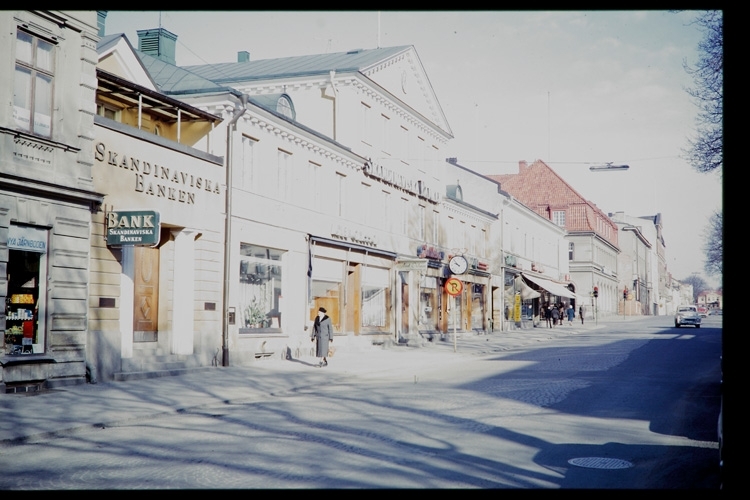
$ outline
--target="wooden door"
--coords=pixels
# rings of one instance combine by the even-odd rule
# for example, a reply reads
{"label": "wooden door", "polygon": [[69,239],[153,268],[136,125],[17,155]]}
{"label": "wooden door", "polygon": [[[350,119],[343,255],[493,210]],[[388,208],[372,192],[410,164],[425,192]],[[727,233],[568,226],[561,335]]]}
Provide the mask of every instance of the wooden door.
{"label": "wooden door", "polygon": [[134,342],[157,341],[158,321],[159,270],[159,248],[136,246],[134,250],[134,315],[133,319],[134,331]]}

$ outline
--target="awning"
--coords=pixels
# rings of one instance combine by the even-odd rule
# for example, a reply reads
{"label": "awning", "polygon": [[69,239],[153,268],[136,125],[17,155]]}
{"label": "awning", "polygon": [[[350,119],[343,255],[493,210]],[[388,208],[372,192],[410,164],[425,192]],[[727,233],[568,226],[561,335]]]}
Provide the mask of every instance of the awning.
{"label": "awning", "polygon": [[556,296],[576,299],[581,298],[561,284],[549,280],[522,274],[524,278],[525,278],[546,290]]}
{"label": "awning", "polygon": [[527,300],[540,297],[541,294],[530,287],[519,277],[514,278],[515,287],[511,286],[506,288],[505,292],[506,294],[506,300],[512,303],[514,298],[514,292],[520,292],[522,300]]}

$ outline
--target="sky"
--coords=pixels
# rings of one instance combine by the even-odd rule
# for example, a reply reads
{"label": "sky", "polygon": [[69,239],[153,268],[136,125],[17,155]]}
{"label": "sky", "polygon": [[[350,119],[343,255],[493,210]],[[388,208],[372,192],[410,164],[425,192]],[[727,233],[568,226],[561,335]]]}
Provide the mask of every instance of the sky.
{"label": "sky", "polygon": [[[697,47],[703,35],[694,23],[696,12],[640,11],[485,11],[108,11],[105,34],[124,33],[137,49],[137,30],[162,27],[177,35],[176,61],[179,66],[237,61],[238,51],[248,51],[252,60],[394,46],[414,45],[454,136],[445,157],[458,157],[458,163],[481,174],[517,173],[519,161],[543,160],[577,191],[606,213],[623,212],[636,217],[661,213],[668,271],[678,280],[697,272],[711,286],[720,286],[720,280],[705,274],[703,244],[709,216],[722,207],[722,176],[695,172],[684,158],[689,138],[694,136],[697,107],[685,90],[694,84],[683,64],[694,65],[698,59]],[[626,172],[591,172],[588,167],[609,163],[630,165]]]}

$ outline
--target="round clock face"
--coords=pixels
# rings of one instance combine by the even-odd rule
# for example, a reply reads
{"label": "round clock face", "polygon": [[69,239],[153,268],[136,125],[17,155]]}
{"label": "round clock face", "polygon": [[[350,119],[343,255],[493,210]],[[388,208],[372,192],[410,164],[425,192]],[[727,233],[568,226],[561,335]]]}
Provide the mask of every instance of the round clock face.
{"label": "round clock face", "polygon": [[454,274],[462,274],[466,272],[468,267],[468,263],[466,259],[462,256],[455,256],[450,259],[449,263],[449,267],[450,271]]}

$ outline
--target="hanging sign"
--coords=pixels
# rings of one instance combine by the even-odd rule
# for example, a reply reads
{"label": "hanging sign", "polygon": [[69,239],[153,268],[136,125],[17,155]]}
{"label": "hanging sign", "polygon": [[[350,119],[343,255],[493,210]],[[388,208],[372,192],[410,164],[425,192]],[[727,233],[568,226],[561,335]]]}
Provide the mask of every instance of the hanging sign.
{"label": "hanging sign", "polygon": [[106,214],[106,225],[107,245],[117,246],[130,245],[147,245],[154,246],[159,243],[160,235],[160,224],[159,213],[155,211],[111,211]]}
{"label": "hanging sign", "polygon": [[459,278],[452,277],[447,280],[444,286],[445,290],[449,295],[454,296],[460,295],[463,291],[463,283]]}

